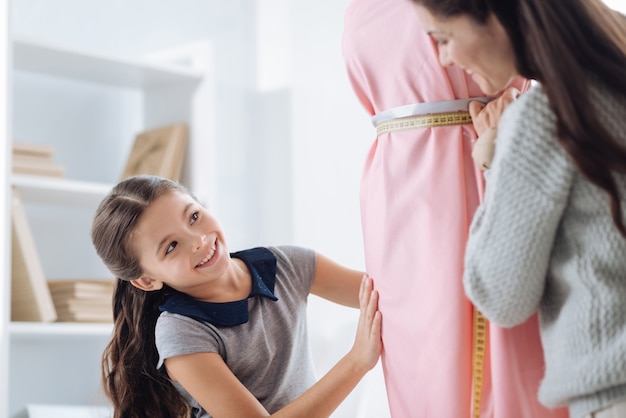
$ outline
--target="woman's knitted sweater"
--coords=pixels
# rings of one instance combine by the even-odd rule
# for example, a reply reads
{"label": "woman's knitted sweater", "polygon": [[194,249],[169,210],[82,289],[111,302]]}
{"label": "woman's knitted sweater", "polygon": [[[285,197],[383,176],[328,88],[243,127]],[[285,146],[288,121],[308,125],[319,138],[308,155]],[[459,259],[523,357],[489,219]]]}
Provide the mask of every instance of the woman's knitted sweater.
{"label": "woman's knitted sweater", "polygon": [[[578,418],[626,397],[626,239],[620,235],[611,218],[608,194],[584,178],[556,139],[556,118],[540,86],[535,86],[507,109],[499,124],[497,148],[492,167],[487,173],[486,199],[474,218],[466,251],[464,283],[466,292],[475,305],[494,323],[510,327],[520,324],[538,310],[546,364],[545,376],[539,390],[539,400],[547,406],[569,405],[571,417]],[[606,127],[626,144],[626,98],[593,90],[593,103]],[[620,189],[622,206],[626,208],[626,177],[615,176]]]}

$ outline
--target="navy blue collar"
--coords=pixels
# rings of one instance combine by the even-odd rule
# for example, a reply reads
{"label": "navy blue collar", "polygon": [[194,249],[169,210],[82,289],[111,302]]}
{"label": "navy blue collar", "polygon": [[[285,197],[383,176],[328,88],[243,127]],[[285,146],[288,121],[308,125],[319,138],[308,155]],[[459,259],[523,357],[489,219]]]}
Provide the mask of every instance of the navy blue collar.
{"label": "navy blue collar", "polygon": [[252,287],[250,294],[246,299],[237,301],[218,303],[207,302],[195,299],[183,293],[177,292],[172,295],[160,306],[160,310],[179,314],[208,322],[214,325],[230,327],[243,324],[249,320],[248,305],[248,299],[254,296],[263,296],[276,301],[278,300],[273,292],[275,284],[276,272],[276,257],[268,248],[258,247],[238,252],[230,253],[231,257],[241,259],[246,265],[251,273]]}

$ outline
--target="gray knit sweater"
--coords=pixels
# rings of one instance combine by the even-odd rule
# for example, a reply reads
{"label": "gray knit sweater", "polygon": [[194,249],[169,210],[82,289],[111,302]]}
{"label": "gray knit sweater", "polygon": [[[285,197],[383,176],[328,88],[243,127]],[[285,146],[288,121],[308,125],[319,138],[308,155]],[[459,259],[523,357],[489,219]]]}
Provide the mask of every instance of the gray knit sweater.
{"label": "gray knit sweater", "polygon": [[[496,155],[487,176],[486,196],[473,221],[466,252],[464,283],[467,295],[489,320],[509,328],[523,322],[538,310],[546,365],[545,375],[538,393],[540,401],[548,407],[569,405],[571,418],[578,418],[626,397],[626,242],[612,222],[607,194],[583,178],[556,139],[556,119],[540,87],[535,86],[507,109],[499,125]],[[602,94],[594,90],[594,106],[599,109],[604,123],[626,143],[626,98]],[[618,180],[622,196],[622,205],[626,208],[626,179],[622,175]]]}

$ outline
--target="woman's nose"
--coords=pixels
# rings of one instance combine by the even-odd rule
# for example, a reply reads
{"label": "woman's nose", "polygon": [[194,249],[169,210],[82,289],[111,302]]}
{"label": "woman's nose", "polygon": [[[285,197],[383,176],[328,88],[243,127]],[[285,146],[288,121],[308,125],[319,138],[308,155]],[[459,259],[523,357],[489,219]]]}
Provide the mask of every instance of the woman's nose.
{"label": "woman's nose", "polygon": [[442,67],[446,67],[452,65],[452,62],[445,46],[440,46],[438,49],[439,62]]}

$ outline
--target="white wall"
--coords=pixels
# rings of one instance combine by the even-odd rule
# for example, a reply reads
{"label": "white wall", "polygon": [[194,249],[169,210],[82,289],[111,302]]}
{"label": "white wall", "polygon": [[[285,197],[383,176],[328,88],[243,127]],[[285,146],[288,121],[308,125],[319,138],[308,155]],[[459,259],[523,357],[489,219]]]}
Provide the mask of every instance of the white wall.
{"label": "white wall", "polygon": [[604,0],[605,3],[612,8],[619,11],[623,13],[626,13],[626,2],[625,4],[623,0]]}

